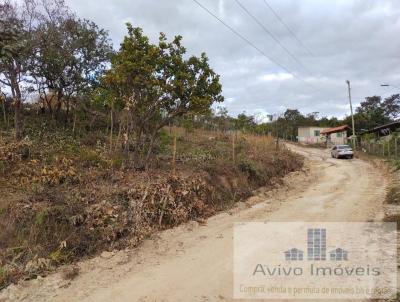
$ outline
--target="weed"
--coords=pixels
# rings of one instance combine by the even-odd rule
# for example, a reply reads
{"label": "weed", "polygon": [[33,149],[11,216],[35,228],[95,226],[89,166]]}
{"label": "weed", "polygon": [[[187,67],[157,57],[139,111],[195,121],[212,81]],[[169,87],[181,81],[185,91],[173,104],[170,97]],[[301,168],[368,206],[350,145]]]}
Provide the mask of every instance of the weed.
{"label": "weed", "polygon": [[387,193],[386,198],[386,203],[391,204],[400,204],[400,188],[399,184],[395,184],[397,185],[392,185]]}
{"label": "weed", "polygon": [[107,166],[107,162],[102,159],[100,155],[96,152],[85,148],[86,149],[82,149],[79,155],[80,160],[88,167],[92,166],[100,168],[106,168]]}
{"label": "weed", "polygon": [[9,275],[7,271],[4,267],[0,265],[0,288],[1,290],[3,286],[8,283],[9,277]]}
{"label": "weed", "polygon": [[57,264],[68,263],[71,258],[69,254],[63,248],[59,248],[51,253],[50,253],[49,257],[53,262],[53,263]]}
{"label": "weed", "polygon": [[57,158],[56,161],[57,165],[47,165],[42,168],[40,175],[32,177],[33,182],[38,182],[44,184],[51,185],[53,186],[65,183],[73,183],[79,181],[79,176],[73,166],[73,161],[64,157],[62,158]]}
{"label": "weed", "polygon": [[250,180],[259,183],[265,180],[260,170],[254,162],[250,160],[243,158],[241,158],[239,163],[239,167],[242,172],[247,173]]}
{"label": "weed", "polygon": [[164,129],[163,128],[160,132],[160,138],[159,136],[160,142],[160,147],[161,151],[165,151],[169,149],[172,143],[172,136]]}
{"label": "weed", "polygon": [[391,162],[394,168],[394,171],[399,171],[400,169],[400,160],[392,160]]}
{"label": "weed", "polygon": [[64,280],[72,280],[76,278],[79,274],[79,267],[75,266],[70,267],[66,268],[62,271],[62,276]]}
{"label": "weed", "polygon": [[36,214],[35,219],[35,224],[39,226],[43,225],[48,215],[48,210],[46,209],[44,209],[40,211]]}
{"label": "weed", "polygon": [[111,160],[111,164],[112,168],[116,169],[120,169],[122,167],[124,160],[124,159],[123,155],[119,153],[115,153],[114,155],[113,153]]}
{"label": "weed", "polygon": [[[177,136],[176,176],[170,177],[170,165],[172,137],[164,129],[155,149],[161,166],[146,172],[130,169],[129,160],[121,150],[111,153],[105,144],[109,138],[96,132],[85,140],[68,133],[63,135],[49,130],[41,132],[41,141],[35,139],[29,144],[30,152],[29,160],[13,156],[22,146],[9,144],[0,151],[0,160],[5,159],[7,175],[11,181],[20,183],[21,198],[6,205],[0,213],[0,246],[11,252],[1,255],[0,264],[15,261],[20,271],[9,273],[0,272],[0,284],[12,282],[27,275],[23,269],[31,262],[29,276],[47,271],[43,267],[49,263],[53,266],[70,263],[107,249],[123,248],[129,244],[136,245],[155,231],[175,226],[190,220],[204,219],[219,211],[232,207],[234,203],[249,197],[254,189],[280,179],[288,172],[301,168],[302,164],[301,158],[283,149],[275,152],[274,143],[270,138],[236,135],[234,142],[231,135],[197,130],[188,134],[183,128],[173,128]],[[232,155],[233,141],[235,146],[235,162]],[[127,161],[126,169],[119,169]]]}

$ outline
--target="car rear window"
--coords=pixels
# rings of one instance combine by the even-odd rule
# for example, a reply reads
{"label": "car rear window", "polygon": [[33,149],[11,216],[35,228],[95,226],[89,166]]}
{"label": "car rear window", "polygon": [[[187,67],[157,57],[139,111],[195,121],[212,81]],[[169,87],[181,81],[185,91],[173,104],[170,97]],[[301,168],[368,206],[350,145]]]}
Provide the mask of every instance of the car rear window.
{"label": "car rear window", "polygon": [[351,149],[351,147],[347,145],[340,145],[339,144],[338,149]]}

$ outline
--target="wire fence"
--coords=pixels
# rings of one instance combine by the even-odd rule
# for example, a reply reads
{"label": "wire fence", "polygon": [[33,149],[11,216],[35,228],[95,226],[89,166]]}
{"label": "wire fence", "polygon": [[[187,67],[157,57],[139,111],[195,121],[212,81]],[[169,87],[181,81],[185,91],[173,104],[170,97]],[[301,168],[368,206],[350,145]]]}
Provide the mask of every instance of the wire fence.
{"label": "wire fence", "polygon": [[400,138],[394,137],[389,139],[384,138],[378,141],[361,141],[358,148],[359,150],[369,154],[386,158],[391,159],[400,159]]}

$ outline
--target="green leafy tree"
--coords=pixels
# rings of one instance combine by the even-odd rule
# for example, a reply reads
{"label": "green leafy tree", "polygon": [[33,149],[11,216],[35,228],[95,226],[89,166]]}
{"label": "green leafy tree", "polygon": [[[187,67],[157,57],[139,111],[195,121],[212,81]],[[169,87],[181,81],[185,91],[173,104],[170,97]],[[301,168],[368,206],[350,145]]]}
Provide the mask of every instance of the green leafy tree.
{"label": "green leafy tree", "polygon": [[385,99],[382,104],[383,109],[386,116],[392,119],[397,119],[400,115],[400,94],[394,94],[389,97],[385,98]]}
{"label": "green leafy tree", "polygon": [[254,119],[254,116],[248,115],[244,112],[238,115],[235,121],[235,126],[237,130],[240,130],[244,132],[253,132],[257,124],[256,123]]}
{"label": "green leafy tree", "polygon": [[287,137],[296,137],[297,135],[297,131],[298,127],[303,125],[305,123],[306,119],[300,112],[299,110],[295,109],[287,109],[284,113],[282,118],[281,118],[279,122],[280,122],[282,126],[280,127],[283,132],[283,135]]}
{"label": "green leafy tree", "polygon": [[119,50],[112,60],[111,68],[104,77],[104,85],[125,102],[125,108],[130,114],[131,118],[126,128],[129,139],[133,133],[135,147],[134,151],[136,163],[143,165],[147,168],[155,141],[159,134],[161,129],[175,119],[188,114],[200,114],[208,110],[213,103],[223,101],[221,94],[221,86],[218,75],[210,68],[207,56],[203,53],[200,57],[192,56],[185,59],[186,50],[181,44],[182,36],[177,36],[169,43],[165,35],[161,32],[158,44],[151,44],[140,28],[127,24],[128,34],[124,39]]}
{"label": "green leafy tree", "polygon": [[268,123],[261,123],[256,125],[255,130],[256,133],[262,135],[266,135],[273,130],[270,124]]}
{"label": "green leafy tree", "polygon": [[[100,28],[94,23],[87,20],[76,19],[61,3],[57,6],[62,13],[55,13],[55,15],[47,18],[35,31],[35,47],[31,61],[31,75],[34,79],[42,98],[46,100],[50,112],[58,116],[63,103],[65,106],[67,119],[70,111],[70,100],[78,95],[87,94],[98,84],[98,80],[109,63],[112,52],[112,47],[106,31]],[[51,100],[56,97],[55,108],[53,108]]]}
{"label": "green leafy tree", "polygon": [[216,111],[215,113],[215,117],[216,123],[218,127],[221,131],[227,131],[228,129],[232,129],[232,125],[233,127],[231,120],[228,115],[228,111],[226,107],[220,106],[218,106]]}
{"label": "green leafy tree", "polygon": [[359,107],[356,108],[356,113],[354,117],[357,130],[366,129],[371,129],[386,123],[390,121],[390,117],[385,113],[385,109],[383,105],[382,100],[380,96],[373,96],[371,97],[366,97],[365,101],[361,102]]}
{"label": "green leafy tree", "polygon": [[2,1],[0,4],[0,83],[9,87],[13,99],[14,113],[14,117],[15,139],[21,138],[22,132],[21,117],[22,97],[23,99],[21,84],[27,75],[27,60],[31,49],[30,36],[34,14],[34,2],[26,1],[20,5],[7,1]]}

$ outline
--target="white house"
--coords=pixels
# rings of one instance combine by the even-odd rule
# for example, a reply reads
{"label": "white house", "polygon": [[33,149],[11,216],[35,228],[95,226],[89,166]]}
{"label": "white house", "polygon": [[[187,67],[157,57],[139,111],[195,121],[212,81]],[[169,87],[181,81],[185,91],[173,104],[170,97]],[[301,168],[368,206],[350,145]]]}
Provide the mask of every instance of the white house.
{"label": "white house", "polygon": [[312,144],[325,143],[328,139],[328,144],[347,144],[347,129],[350,128],[346,125],[341,126],[332,128],[324,127],[306,126],[302,126],[298,127],[298,142],[306,144]]}
{"label": "white house", "polygon": [[298,142],[308,144],[314,144],[321,143],[325,142],[325,137],[321,135],[321,131],[325,130],[327,128],[325,127],[305,126],[300,126],[302,127],[298,127]]}

